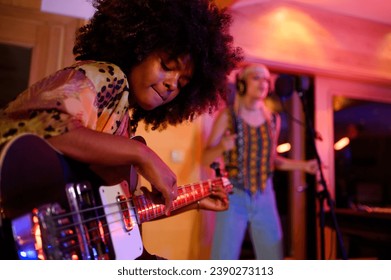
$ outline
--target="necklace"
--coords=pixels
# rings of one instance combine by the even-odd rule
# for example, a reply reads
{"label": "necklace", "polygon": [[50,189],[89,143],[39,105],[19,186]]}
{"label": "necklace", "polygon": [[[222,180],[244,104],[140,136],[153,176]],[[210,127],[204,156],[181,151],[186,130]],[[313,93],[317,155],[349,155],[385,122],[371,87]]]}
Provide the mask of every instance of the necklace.
{"label": "necklace", "polygon": [[256,107],[249,107],[243,106],[243,108],[246,112],[247,111],[251,112],[256,111],[260,109]]}
{"label": "necklace", "polygon": [[253,113],[262,111],[263,110],[259,107],[258,106],[248,107],[244,105],[243,104],[242,109],[243,111],[249,113]]}

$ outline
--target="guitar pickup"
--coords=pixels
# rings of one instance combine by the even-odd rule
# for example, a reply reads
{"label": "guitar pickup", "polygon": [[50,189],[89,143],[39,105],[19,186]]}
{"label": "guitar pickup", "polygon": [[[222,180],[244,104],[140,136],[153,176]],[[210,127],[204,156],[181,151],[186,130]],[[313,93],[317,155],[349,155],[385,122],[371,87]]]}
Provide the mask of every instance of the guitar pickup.
{"label": "guitar pickup", "polygon": [[130,231],[134,228],[131,215],[129,208],[128,200],[125,195],[120,195],[118,196],[117,197],[117,201],[119,205],[122,216],[122,218],[124,225],[126,231]]}

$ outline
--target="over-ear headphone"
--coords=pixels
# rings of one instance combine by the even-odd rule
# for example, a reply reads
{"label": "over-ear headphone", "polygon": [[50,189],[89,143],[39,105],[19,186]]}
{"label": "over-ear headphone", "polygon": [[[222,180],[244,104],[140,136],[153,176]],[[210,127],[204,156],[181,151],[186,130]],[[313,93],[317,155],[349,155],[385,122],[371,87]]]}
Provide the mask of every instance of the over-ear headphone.
{"label": "over-ear headphone", "polygon": [[240,77],[239,72],[236,76],[236,89],[238,94],[242,96],[245,94],[246,90],[246,84],[243,78],[244,77]]}
{"label": "over-ear headphone", "polygon": [[269,78],[268,83],[268,90],[267,97],[271,96],[273,93],[273,91],[271,85],[271,81]]}

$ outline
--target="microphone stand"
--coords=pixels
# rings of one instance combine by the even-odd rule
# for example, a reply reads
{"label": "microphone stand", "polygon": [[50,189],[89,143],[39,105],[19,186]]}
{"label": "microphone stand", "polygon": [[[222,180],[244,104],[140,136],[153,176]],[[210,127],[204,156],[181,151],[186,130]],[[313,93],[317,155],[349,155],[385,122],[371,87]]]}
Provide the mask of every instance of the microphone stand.
{"label": "microphone stand", "polygon": [[346,260],[347,258],[346,252],[343,243],[342,237],[337,221],[335,211],[335,204],[330,196],[321,166],[321,162],[320,157],[315,144],[316,134],[309,116],[307,101],[305,97],[304,91],[298,91],[297,93],[301,100],[306,122],[305,121],[307,130],[311,133],[311,143],[313,146],[320,173],[320,183],[324,189],[316,194],[319,201],[320,211],[320,226],[321,230],[320,234],[321,240],[321,259],[325,261],[325,213],[324,206],[325,200],[329,207],[333,225],[337,236],[339,247],[341,251],[342,259]]}

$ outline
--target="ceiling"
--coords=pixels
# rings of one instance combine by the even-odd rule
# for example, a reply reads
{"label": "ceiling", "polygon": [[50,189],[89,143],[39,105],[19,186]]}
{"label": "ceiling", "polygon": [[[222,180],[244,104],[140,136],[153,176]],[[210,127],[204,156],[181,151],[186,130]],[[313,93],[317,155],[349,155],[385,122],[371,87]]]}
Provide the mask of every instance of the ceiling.
{"label": "ceiling", "polygon": [[[315,7],[347,15],[371,20],[391,25],[391,0],[215,0],[219,6],[229,7],[233,9],[240,9],[241,6],[246,5],[252,5],[258,3],[292,3],[298,5],[303,5]],[[65,1],[51,0],[42,0],[41,9],[44,11],[78,17],[84,18],[88,18],[92,15],[93,11],[89,0],[69,0]]]}
{"label": "ceiling", "polygon": [[229,6],[234,9],[239,8],[244,5],[250,5],[258,3],[291,3],[310,6],[342,14],[366,19],[391,25],[391,1],[387,0],[216,0],[217,3],[222,6]]}

